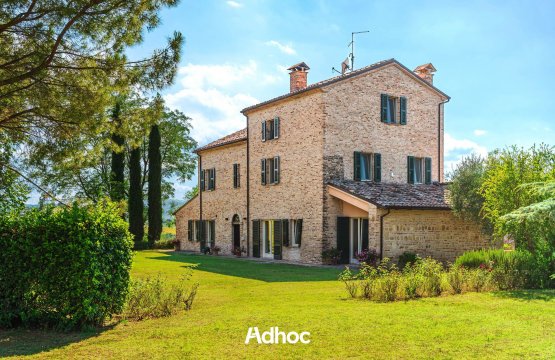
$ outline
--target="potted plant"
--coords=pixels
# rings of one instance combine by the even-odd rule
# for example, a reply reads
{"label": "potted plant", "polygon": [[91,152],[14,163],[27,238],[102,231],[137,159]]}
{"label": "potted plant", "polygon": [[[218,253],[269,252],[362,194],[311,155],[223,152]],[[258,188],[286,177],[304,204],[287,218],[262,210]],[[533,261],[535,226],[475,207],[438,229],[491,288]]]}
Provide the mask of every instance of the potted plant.
{"label": "potted plant", "polygon": [[211,247],[211,253],[212,253],[217,256],[221,250],[222,249],[218,246],[216,245]]}
{"label": "potted plant", "polygon": [[336,248],[332,247],[332,248],[322,251],[322,260],[324,264],[331,265],[335,265],[339,264],[341,257],[342,252]]}

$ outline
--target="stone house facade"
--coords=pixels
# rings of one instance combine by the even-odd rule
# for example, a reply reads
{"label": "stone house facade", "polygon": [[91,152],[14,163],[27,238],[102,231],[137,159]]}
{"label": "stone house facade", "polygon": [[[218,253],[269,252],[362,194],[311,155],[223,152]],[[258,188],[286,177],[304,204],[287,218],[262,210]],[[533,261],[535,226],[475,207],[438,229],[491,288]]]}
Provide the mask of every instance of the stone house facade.
{"label": "stone house facade", "polygon": [[[303,62],[289,68],[291,77],[289,93],[242,110],[247,119],[247,128],[195,150],[199,157],[200,194],[176,211],[177,235],[181,249],[198,251],[210,245],[218,245],[226,255],[236,248],[244,248],[246,256],[312,263],[322,263],[322,251],[333,247],[341,250],[341,263],[354,263],[356,254],[367,248],[374,249],[382,256],[396,258],[406,251],[447,261],[464,251],[488,246],[488,240],[474,224],[463,222],[452,214],[447,200],[443,177],[444,105],[450,98],[433,85],[434,65],[426,64],[411,71],[393,58],[311,85],[307,85],[308,66]],[[237,177],[240,183],[239,187],[234,187]]]}

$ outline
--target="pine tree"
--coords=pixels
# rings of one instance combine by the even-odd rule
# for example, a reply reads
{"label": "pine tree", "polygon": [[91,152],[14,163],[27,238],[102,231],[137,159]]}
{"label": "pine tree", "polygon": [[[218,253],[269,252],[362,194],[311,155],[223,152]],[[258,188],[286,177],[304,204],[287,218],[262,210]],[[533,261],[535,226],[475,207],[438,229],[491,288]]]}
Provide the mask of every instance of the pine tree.
{"label": "pine tree", "polygon": [[[124,183],[125,159],[125,155],[123,150],[125,143],[125,139],[120,135],[114,132],[111,136],[113,144],[118,147],[118,151],[113,150],[111,156],[110,198],[114,201],[120,201],[125,198]],[[118,102],[114,107],[112,114],[112,119],[116,124],[116,128],[121,126],[120,112],[121,108],[121,104]]]}
{"label": "pine tree", "polygon": [[162,176],[161,151],[160,153],[161,140],[160,131],[158,125],[153,125],[150,130],[148,149],[148,235],[149,246],[152,247],[155,241],[159,240],[162,232],[162,193],[161,188]]}
{"label": "pine tree", "polygon": [[129,170],[129,198],[128,202],[129,222],[129,229],[134,237],[135,244],[142,242],[144,235],[144,225],[143,210],[144,210],[142,186],[141,179],[141,147],[136,147],[130,151]]}

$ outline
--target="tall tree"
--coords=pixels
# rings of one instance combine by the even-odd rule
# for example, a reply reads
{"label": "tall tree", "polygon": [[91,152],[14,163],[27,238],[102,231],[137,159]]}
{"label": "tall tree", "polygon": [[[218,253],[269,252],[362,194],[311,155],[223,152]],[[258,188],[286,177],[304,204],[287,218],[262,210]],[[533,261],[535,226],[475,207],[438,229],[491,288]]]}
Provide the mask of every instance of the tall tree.
{"label": "tall tree", "polygon": [[149,244],[151,248],[155,241],[159,240],[162,232],[162,174],[161,139],[159,126],[155,124],[152,127],[149,135],[148,152],[148,238]]}
{"label": "tall tree", "polygon": [[118,133],[121,126],[120,111],[121,113],[121,103],[117,100],[112,113],[112,119],[115,125],[115,129],[111,136],[114,147],[111,153],[111,162],[110,177],[111,183],[109,188],[110,190],[110,196],[113,201],[122,201],[125,197],[125,155],[124,151],[125,147],[125,139]]}
{"label": "tall tree", "polygon": [[143,194],[141,184],[141,148],[137,146],[130,151],[129,162],[129,199],[128,203],[129,221],[129,228],[134,237],[134,240],[136,244],[142,241],[144,236],[144,217],[143,210],[144,212]]}

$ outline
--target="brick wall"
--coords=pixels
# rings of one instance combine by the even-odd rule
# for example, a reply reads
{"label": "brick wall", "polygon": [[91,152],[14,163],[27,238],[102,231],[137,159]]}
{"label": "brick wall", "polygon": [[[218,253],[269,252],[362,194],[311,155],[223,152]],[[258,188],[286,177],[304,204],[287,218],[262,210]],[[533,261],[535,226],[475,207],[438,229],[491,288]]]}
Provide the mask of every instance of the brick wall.
{"label": "brick wall", "polygon": [[[246,208],[247,180],[246,153],[246,141],[205,150],[200,153],[202,166],[203,169],[216,168],[216,185],[215,190],[202,192],[202,214],[203,220],[215,220],[215,244],[221,248],[221,253],[227,255],[231,254],[233,246],[232,240],[232,218],[236,213],[241,220],[241,246],[247,247],[247,239]],[[199,201],[195,199],[195,203],[188,204],[177,212],[176,217],[177,237],[183,250],[189,250],[198,251],[200,244],[187,241],[187,219],[199,219]],[[240,163],[240,188],[233,188],[233,163]]]}

